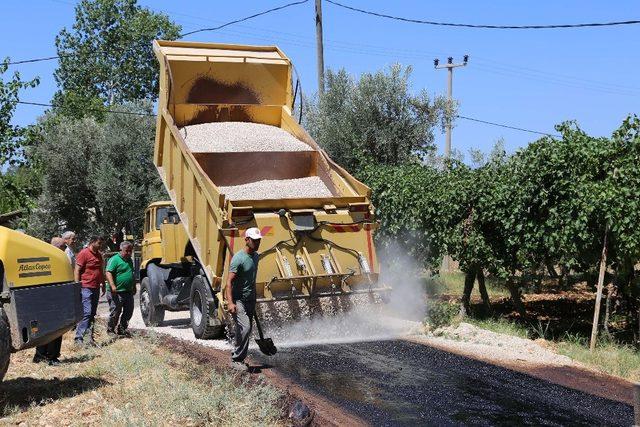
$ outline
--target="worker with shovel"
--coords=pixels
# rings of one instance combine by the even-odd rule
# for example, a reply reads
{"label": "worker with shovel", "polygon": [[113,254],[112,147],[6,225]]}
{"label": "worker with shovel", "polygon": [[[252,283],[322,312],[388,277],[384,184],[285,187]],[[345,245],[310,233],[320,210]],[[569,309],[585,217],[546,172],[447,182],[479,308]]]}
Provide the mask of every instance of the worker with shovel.
{"label": "worker with shovel", "polygon": [[259,256],[257,252],[262,236],[259,228],[253,227],[245,230],[245,247],[234,255],[230,264],[227,285],[225,291],[225,299],[227,303],[227,310],[232,316],[235,326],[234,347],[231,366],[235,369],[242,371],[247,371],[248,367],[244,362],[247,354],[255,311],[256,299],[256,278]]}

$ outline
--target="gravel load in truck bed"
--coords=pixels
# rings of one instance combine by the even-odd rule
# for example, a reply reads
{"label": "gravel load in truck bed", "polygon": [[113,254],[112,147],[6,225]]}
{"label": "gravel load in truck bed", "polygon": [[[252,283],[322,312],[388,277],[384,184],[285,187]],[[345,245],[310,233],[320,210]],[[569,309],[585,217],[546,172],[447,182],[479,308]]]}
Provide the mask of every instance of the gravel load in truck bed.
{"label": "gravel load in truck bed", "polygon": [[262,124],[242,122],[216,122],[185,126],[179,130],[185,140],[186,144],[192,152],[250,152],[273,151],[314,151],[311,147],[284,130],[278,127]]}
{"label": "gravel load in truck bed", "polygon": [[228,199],[233,200],[250,200],[273,199],[304,198],[331,197],[332,193],[318,176],[313,176],[304,178],[279,180],[264,180],[246,184],[233,186],[223,186],[219,187],[220,191],[225,194]]}

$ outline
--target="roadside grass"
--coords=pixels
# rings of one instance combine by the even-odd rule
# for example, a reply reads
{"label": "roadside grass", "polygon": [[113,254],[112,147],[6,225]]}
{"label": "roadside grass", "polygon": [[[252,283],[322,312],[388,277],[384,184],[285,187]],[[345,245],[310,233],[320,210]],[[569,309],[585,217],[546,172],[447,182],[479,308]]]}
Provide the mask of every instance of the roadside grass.
{"label": "roadside grass", "polygon": [[[635,382],[640,382],[640,353],[632,346],[621,344],[605,337],[600,337],[594,352],[590,352],[587,338],[579,335],[566,333],[560,340],[550,342],[553,349],[558,353],[599,371]],[[455,326],[462,321],[469,323],[479,328],[502,334],[531,339],[545,338],[546,332],[545,325],[541,323],[527,327],[521,324],[502,318],[475,319],[470,317],[460,318],[453,308],[458,308],[458,304],[454,304],[447,302],[438,302],[436,309],[429,313],[425,322],[435,329],[445,326]]]}
{"label": "roadside grass", "polygon": [[[425,278],[425,289],[428,296],[432,297],[452,295],[452,296],[461,297],[464,287],[465,274],[460,272],[444,273],[434,276]],[[488,277],[485,281],[488,293],[490,298],[503,297],[508,297],[509,293],[502,282],[496,278]],[[480,297],[477,282],[472,292],[472,296]]]}
{"label": "roadside grass", "polygon": [[8,373],[0,389],[0,412],[4,423],[12,424],[75,425],[248,425],[278,425],[282,413],[279,402],[282,397],[277,389],[259,380],[249,383],[240,376],[217,372],[210,367],[200,365],[184,356],[173,353],[157,345],[154,338],[135,337],[131,339],[120,339],[100,348],[84,350],[73,350],[70,337],[64,340],[62,366],[56,367],[32,363],[33,350],[14,353]]}
{"label": "roadside grass", "polygon": [[631,381],[640,381],[640,355],[637,350],[630,346],[620,344],[602,337],[595,348],[594,352],[590,352],[588,342],[586,338],[580,336],[567,334],[564,339],[557,344],[557,349],[558,353],[569,357],[584,364],[595,368],[603,372],[621,377]]}

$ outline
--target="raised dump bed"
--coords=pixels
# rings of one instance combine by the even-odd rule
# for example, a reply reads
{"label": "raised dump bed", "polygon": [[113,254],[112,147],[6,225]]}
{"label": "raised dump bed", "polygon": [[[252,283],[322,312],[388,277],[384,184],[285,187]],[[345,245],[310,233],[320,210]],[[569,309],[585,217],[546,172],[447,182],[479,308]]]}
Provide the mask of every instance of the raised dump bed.
{"label": "raised dump bed", "polygon": [[[160,91],[154,161],[174,205],[189,242],[180,261],[198,263],[212,289],[217,316],[222,320],[225,314],[220,311],[227,266],[233,254],[244,247],[243,232],[250,227],[259,227],[263,234],[257,280],[257,292],[260,302],[269,302],[373,292],[387,287],[378,284],[378,267],[372,235],[377,226],[370,200],[370,189],[334,163],[291,116],[293,97],[290,60],[276,47],[156,41],[153,47],[160,64]],[[144,263],[159,264],[160,258]]]}

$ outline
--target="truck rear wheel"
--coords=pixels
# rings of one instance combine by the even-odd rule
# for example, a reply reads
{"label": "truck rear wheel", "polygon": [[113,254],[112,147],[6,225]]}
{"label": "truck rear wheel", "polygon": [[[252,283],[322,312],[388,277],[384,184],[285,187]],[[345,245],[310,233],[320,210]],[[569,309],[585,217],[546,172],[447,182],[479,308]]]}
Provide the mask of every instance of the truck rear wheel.
{"label": "truck rear wheel", "polygon": [[154,326],[159,326],[164,321],[165,311],[163,307],[155,305],[151,292],[153,292],[148,277],[144,277],[141,283],[140,293],[139,298],[141,315],[144,323],[147,327]]}
{"label": "truck rear wheel", "polygon": [[4,378],[9,366],[11,351],[11,336],[8,321],[4,313],[0,309],[0,382]]}
{"label": "truck rear wheel", "polygon": [[224,332],[224,326],[217,317],[217,310],[213,296],[210,288],[206,281],[200,276],[196,276],[192,282],[190,305],[190,310],[191,326],[196,338],[203,339],[220,338]]}

